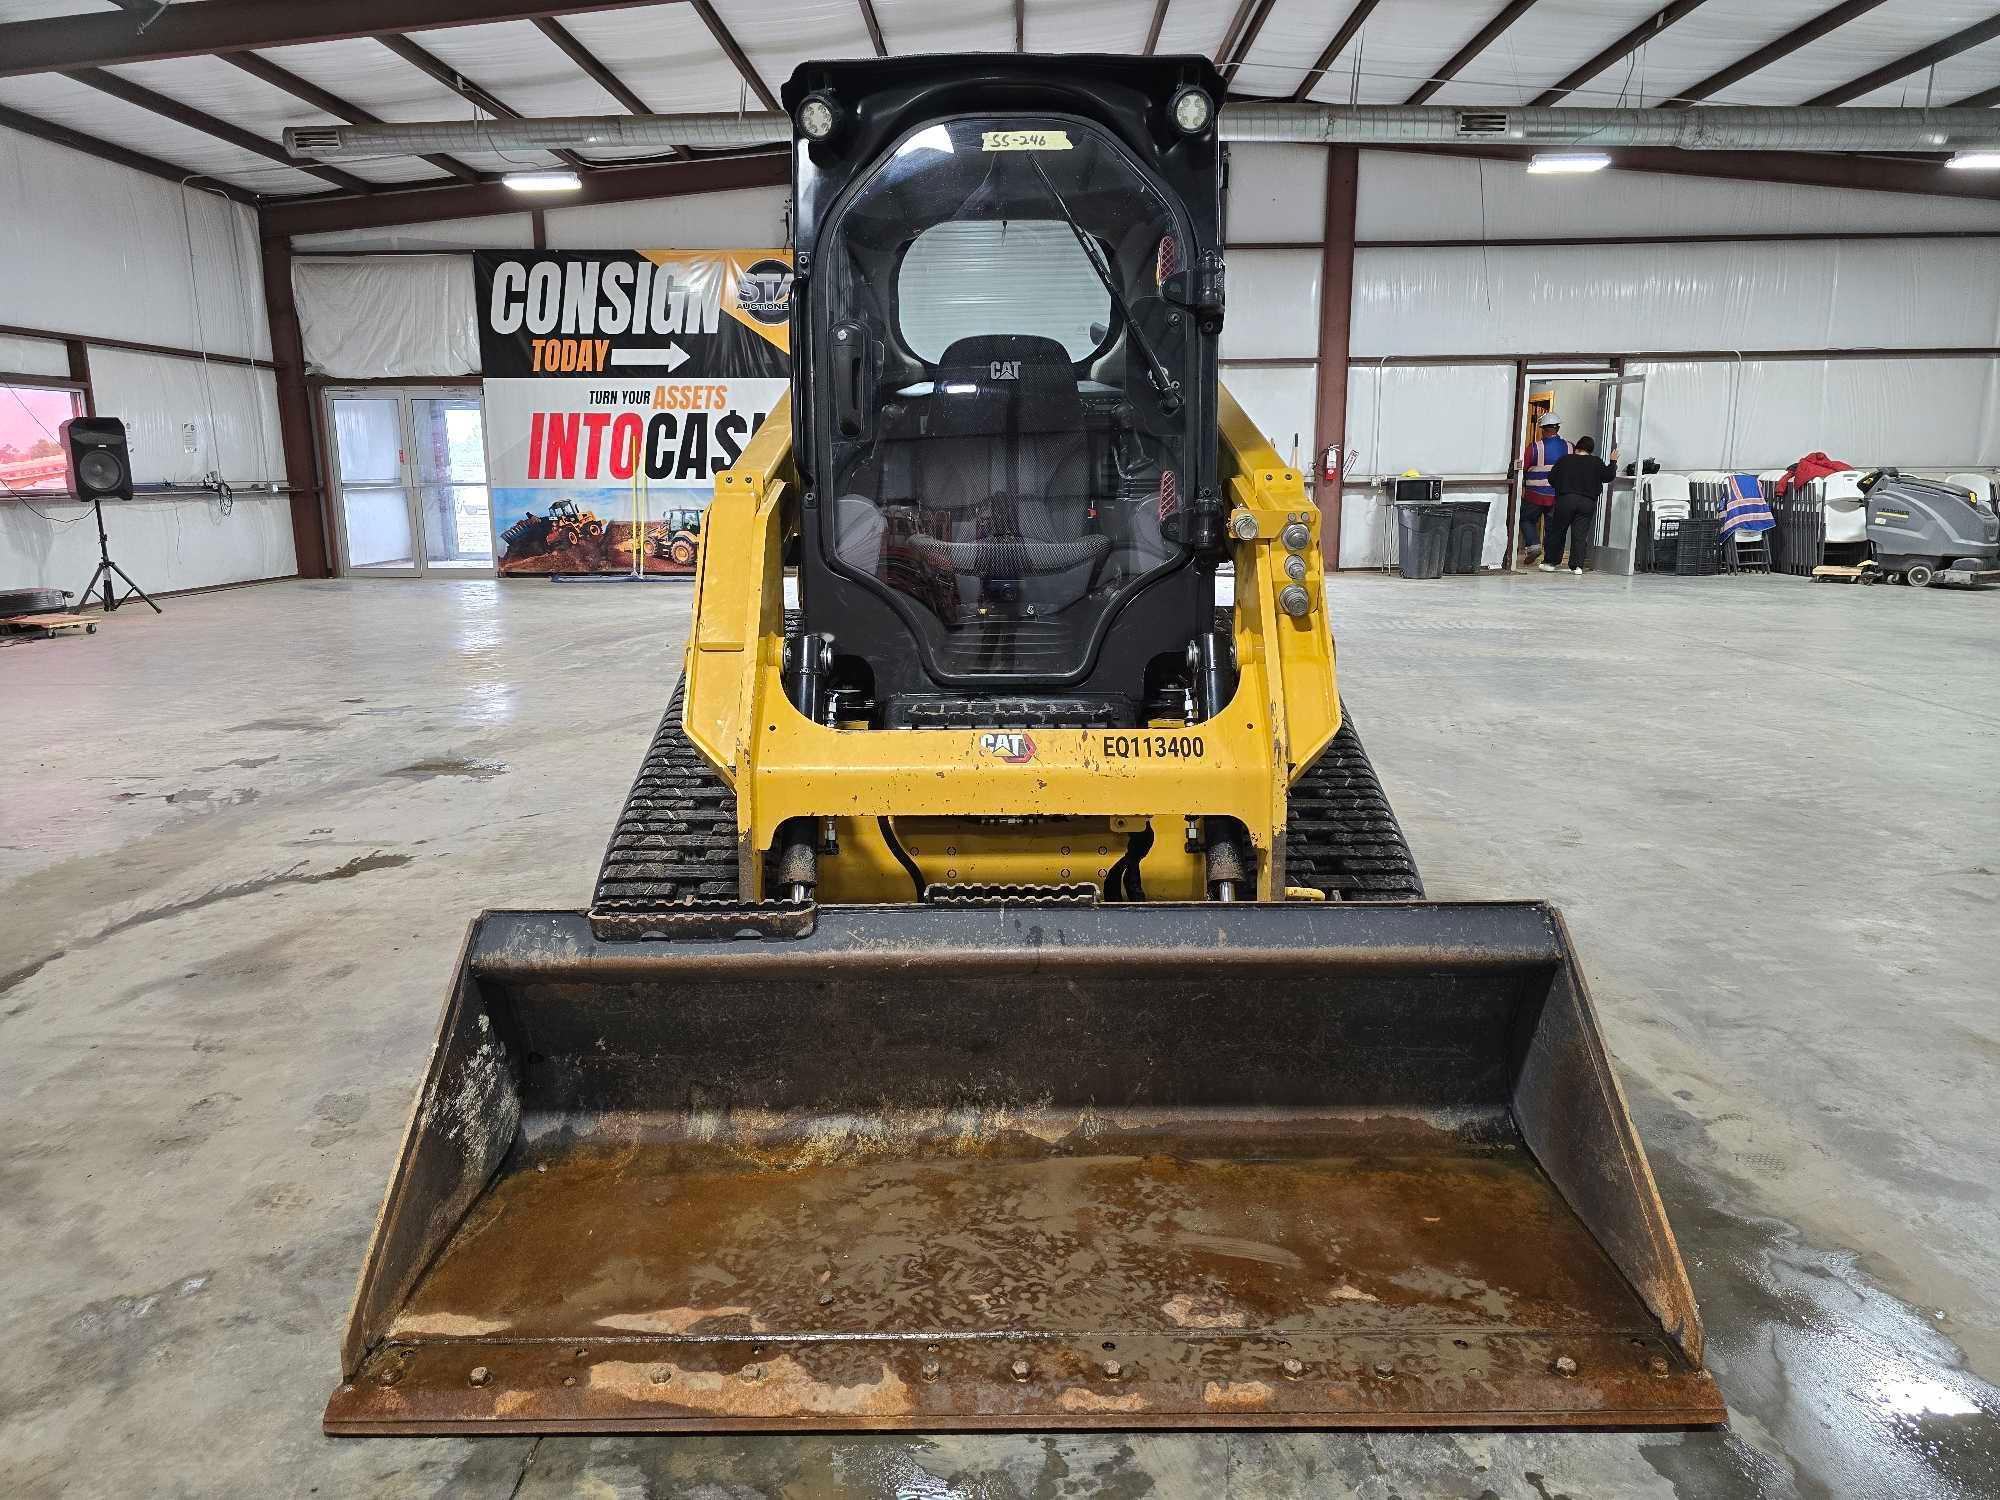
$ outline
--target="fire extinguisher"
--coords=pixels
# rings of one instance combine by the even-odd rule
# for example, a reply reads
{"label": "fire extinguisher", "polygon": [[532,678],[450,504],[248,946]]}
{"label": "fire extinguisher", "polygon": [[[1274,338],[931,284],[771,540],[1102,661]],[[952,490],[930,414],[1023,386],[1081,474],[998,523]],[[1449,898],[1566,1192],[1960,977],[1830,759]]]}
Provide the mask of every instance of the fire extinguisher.
{"label": "fire extinguisher", "polygon": [[1341,478],[1341,459],[1340,446],[1336,444],[1328,444],[1319,457],[1318,477],[1322,482],[1337,483]]}

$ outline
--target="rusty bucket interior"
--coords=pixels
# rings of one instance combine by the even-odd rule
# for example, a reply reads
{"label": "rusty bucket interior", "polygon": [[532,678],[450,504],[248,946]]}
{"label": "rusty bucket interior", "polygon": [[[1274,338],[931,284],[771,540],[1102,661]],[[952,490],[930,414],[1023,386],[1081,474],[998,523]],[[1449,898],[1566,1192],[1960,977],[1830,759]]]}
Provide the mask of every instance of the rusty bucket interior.
{"label": "rusty bucket interior", "polygon": [[1557,914],[1526,903],[1048,908],[819,908],[803,934],[694,942],[604,942],[573,912],[488,912],[475,923],[365,1268],[325,1426],[330,1433],[1255,1426],[1658,1426],[1722,1421],[1686,1276]]}

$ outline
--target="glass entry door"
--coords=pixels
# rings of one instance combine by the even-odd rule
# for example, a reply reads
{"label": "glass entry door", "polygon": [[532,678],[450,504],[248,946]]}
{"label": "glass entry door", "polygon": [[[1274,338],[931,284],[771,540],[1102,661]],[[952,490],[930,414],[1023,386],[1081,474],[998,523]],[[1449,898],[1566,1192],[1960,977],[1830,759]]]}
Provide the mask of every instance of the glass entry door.
{"label": "glass entry door", "polygon": [[490,574],[494,567],[480,397],[460,391],[373,388],[327,391],[326,398],[343,574],[386,576],[458,576]]}
{"label": "glass entry door", "polygon": [[1635,572],[1639,475],[1644,471],[1643,422],[1645,376],[1632,376],[1604,382],[1599,391],[1599,452],[1602,457],[1618,449],[1618,471],[1598,508],[1593,553],[1593,568],[1603,573],[1629,576]]}

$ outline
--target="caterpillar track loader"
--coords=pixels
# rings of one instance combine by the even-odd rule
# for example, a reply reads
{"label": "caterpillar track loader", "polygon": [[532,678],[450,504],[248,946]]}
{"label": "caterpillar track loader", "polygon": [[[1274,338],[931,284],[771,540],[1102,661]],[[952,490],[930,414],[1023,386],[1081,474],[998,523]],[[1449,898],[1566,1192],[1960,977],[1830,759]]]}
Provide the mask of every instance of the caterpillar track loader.
{"label": "caterpillar track loader", "polygon": [[487,911],[473,923],[363,1274],[324,1426],[341,1434],[888,1428],[1678,1425],[1722,1420],[1689,1284],[1559,914],[1543,903],[1426,903],[1407,845],[1336,693],[1318,509],[1217,378],[1225,305],[1220,79],[1204,59],[978,56],[802,65],[783,95],[795,123],[793,389],[713,492],[682,677],[611,840],[590,911]]}

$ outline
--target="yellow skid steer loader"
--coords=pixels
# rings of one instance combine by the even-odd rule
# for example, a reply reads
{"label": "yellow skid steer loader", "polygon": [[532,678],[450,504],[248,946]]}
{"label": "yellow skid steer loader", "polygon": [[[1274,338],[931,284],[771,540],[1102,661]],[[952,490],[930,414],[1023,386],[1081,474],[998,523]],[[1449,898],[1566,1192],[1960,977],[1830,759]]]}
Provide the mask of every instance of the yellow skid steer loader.
{"label": "yellow skid steer loader", "polygon": [[1428,904],[1401,833],[1336,694],[1318,510],[1216,377],[1225,299],[1217,73],[1201,58],[975,57],[805,64],[783,96],[795,124],[793,393],[717,485],[705,523],[684,674],[614,833],[591,911],[489,911],[474,921],[362,1278],[325,1427],[335,1433],[1057,1427],[1666,1425],[1721,1421],[1689,1284],[1560,917],[1542,903]]}

